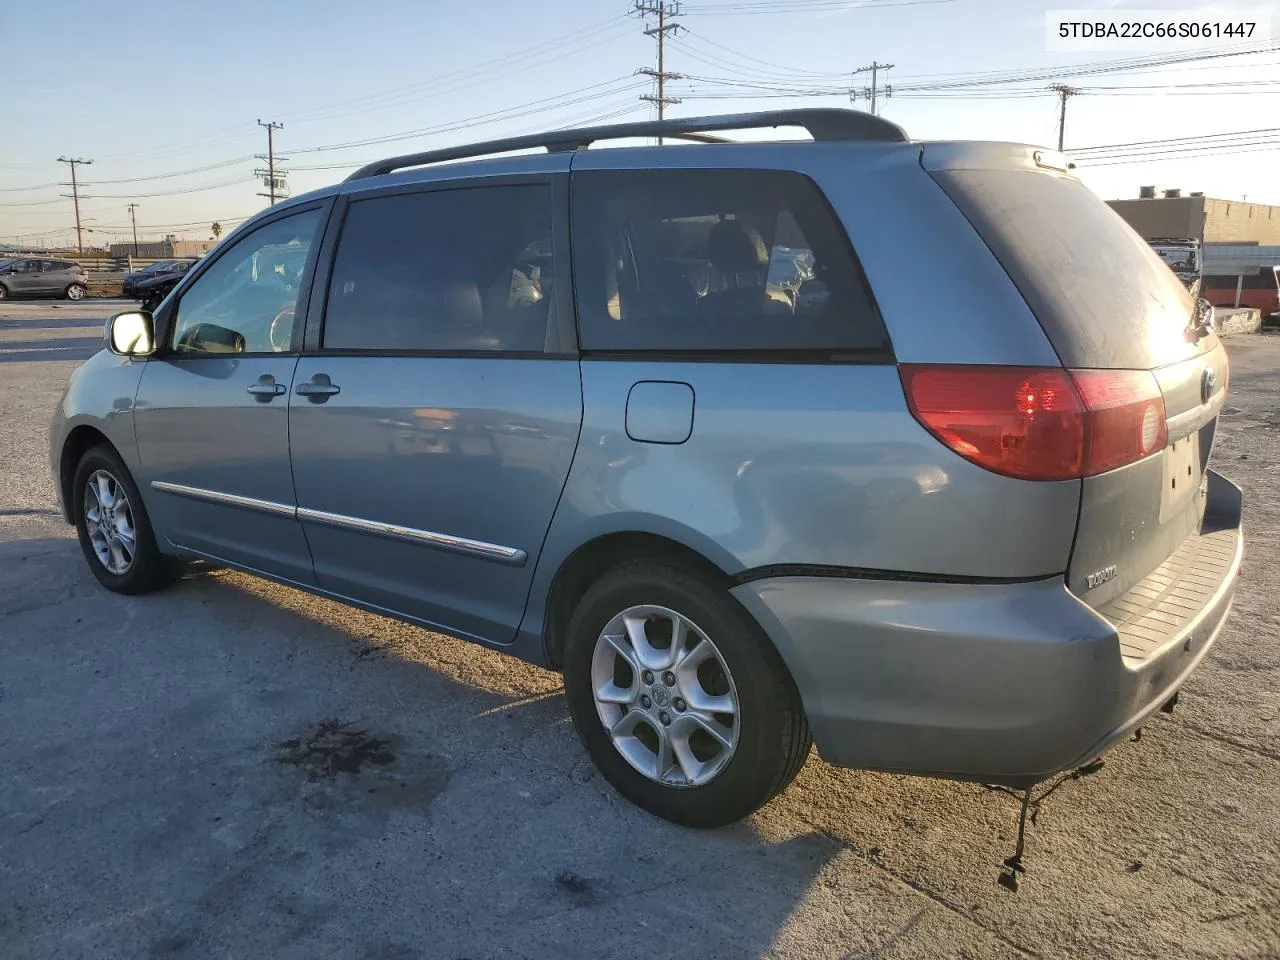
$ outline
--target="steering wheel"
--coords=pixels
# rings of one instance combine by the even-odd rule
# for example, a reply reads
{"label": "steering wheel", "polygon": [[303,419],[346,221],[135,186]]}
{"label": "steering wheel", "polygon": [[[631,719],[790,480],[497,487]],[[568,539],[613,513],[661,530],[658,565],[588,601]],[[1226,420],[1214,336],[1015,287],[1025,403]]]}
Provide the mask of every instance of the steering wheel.
{"label": "steering wheel", "polygon": [[268,329],[268,339],[274,352],[286,352],[290,349],[295,309],[295,304],[288,304],[280,309],[271,320]]}

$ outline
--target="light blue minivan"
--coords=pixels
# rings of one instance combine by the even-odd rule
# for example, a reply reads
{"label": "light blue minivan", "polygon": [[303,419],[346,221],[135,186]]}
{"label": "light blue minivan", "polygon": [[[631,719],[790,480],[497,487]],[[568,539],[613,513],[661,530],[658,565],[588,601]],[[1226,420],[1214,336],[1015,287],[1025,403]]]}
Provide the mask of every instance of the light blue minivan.
{"label": "light blue minivan", "polygon": [[[497,648],[563,671],[570,710],[585,747],[612,785],[642,807],[679,823],[710,827],[744,817],[787,786],[814,743],[831,763],[1026,787],[1091,760],[1171,700],[1224,625],[1242,556],[1239,490],[1207,467],[1229,373],[1223,349],[1191,295],[1143,241],[1078,181],[1061,155],[1015,144],[914,142],[889,121],[850,110],[801,110],[566,131],[390,159],[360,170],[341,184],[278,204],[245,223],[203,258],[156,311],[112,317],[105,349],[76,372],[55,415],[50,462],[92,572],[108,589],[134,594],[172,583],[186,558],[212,561]],[[713,133],[780,126],[806,128],[805,140],[728,142]],[[594,141],[658,136],[694,142],[588,150]]]}

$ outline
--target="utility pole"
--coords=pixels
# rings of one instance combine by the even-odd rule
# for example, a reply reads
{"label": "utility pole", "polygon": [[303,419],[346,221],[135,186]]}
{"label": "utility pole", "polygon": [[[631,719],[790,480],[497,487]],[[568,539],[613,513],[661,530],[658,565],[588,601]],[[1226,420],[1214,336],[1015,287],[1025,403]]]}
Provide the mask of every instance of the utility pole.
{"label": "utility pole", "polygon": [[69,165],[71,173],[71,185],[73,189],[72,197],[75,210],[77,241],[78,252],[83,254],[81,222],[78,201],[78,182],[76,172],[76,165],[88,165],[92,163],[91,159],[59,157],[57,162],[63,162]]}
{"label": "utility pole", "polygon": [[135,209],[140,205],[132,202],[128,204],[128,208],[131,221],[133,238],[133,255],[136,259],[139,256],[136,223]]}
{"label": "utility pole", "polygon": [[259,154],[258,158],[266,160],[268,165],[265,172],[259,171],[254,172],[264,174],[268,193],[258,195],[268,197],[271,205],[275,204],[277,197],[277,181],[273,143],[273,131],[283,128],[283,124],[271,121],[265,123],[259,118],[256,123],[267,130],[268,144],[268,154],[264,157]]}
{"label": "utility pole", "polygon": [[[679,3],[675,0],[635,0],[635,10],[641,17],[656,16],[658,26],[644,30],[645,35],[657,37],[657,70],[644,68],[637,72],[656,79],[656,95],[641,95],[641,100],[656,104],[658,120],[663,121],[666,106],[681,103],[679,99],[665,96],[665,81],[682,79],[681,75],[664,71],[664,42],[666,33],[680,30],[680,25],[673,20],[681,14]],[[664,139],[659,135],[657,144],[662,145]]]}
{"label": "utility pole", "polygon": [[1063,152],[1064,145],[1066,104],[1069,97],[1079,94],[1080,90],[1065,84],[1053,84],[1048,89],[1057,93],[1060,98],[1060,110],[1058,130],[1058,142],[1057,146],[1058,152]]}
{"label": "utility pole", "polygon": [[[852,72],[856,75],[869,72],[871,76],[871,84],[869,88],[864,88],[860,95],[870,100],[870,110],[873,115],[878,115],[877,101],[879,88],[878,83],[879,71],[886,71],[894,68],[894,64],[882,64],[875,61],[870,65],[862,67]],[[850,98],[852,102],[858,100],[859,93],[851,90]],[[889,97],[893,89],[886,84],[885,91],[885,98]]]}

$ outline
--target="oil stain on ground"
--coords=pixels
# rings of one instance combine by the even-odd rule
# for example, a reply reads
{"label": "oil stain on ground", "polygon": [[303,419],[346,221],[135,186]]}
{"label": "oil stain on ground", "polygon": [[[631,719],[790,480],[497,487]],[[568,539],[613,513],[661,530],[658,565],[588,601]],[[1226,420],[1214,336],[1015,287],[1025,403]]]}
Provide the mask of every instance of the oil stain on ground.
{"label": "oil stain on ground", "polygon": [[330,779],[342,774],[357,774],[367,765],[386,766],[395,762],[397,755],[391,750],[391,740],[374,737],[362,730],[357,730],[335,719],[328,719],[320,722],[312,732],[303,737],[284,740],[278,746],[277,762],[295,766],[307,774],[310,780]]}
{"label": "oil stain on ground", "polygon": [[403,738],[392,734],[377,735],[336,719],[326,719],[302,736],[288,739],[277,743],[275,760],[282,765],[294,767],[305,776],[307,788],[301,796],[305,804],[314,810],[333,809],[359,810],[370,813],[395,809],[421,814],[445,790],[450,778],[450,769],[444,757],[405,749]]}

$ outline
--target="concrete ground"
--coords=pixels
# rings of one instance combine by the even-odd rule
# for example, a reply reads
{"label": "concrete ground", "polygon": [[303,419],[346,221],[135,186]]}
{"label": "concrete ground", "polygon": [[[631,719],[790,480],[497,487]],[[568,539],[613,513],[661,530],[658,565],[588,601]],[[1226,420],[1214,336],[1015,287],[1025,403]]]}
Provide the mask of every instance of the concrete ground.
{"label": "concrete ground", "polygon": [[1152,721],[1140,742],[1119,745],[1098,774],[1066,785],[1047,801],[1029,835],[1029,871],[1016,895],[995,884],[1000,862],[1013,851],[1016,800],[969,785],[833,769],[814,755],[792,787],[746,823],[710,833],[679,829],[627,805],[596,775],[570,727],[558,677],[480,648],[235,573],[202,574],[151,597],[123,598],[100,589],[58,516],[46,463],[46,423],[70,372],[99,345],[106,303],[5,305],[0,310],[0,938],[0,956],[18,958],[372,958],[1062,957],[1280,957],[1280,335],[1231,339],[1233,373],[1215,464],[1245,488],[1250,545],[1231,626],[1186,689],[1177,713]]}

